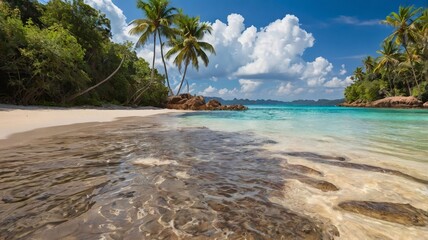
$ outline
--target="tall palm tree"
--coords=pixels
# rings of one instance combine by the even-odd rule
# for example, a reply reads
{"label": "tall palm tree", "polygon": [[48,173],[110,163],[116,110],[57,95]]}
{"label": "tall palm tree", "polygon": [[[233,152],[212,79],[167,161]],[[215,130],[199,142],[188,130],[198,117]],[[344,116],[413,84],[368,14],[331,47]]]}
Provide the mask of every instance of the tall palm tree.
{"label": "tall palm tree", "polygon": [[369,81],[371,81],[376,78],[376,74],[374,70],[376,65],[377,64],[375,59],[373,57],[369,56],[367,56],[367,57],[363,59],[363,63],[366,71],[366,76]]}
{"label": "tall palm tree", "polygon": [[418,20],[415,24],[416,24],[418,32],[418,42],[420,45],[420,50],[419,54],[423,62],[425,63],[423,67],[423,73],[424,71],[426,81],[428,81],[428,8],[425,8]]}
{"label": "tall palm tree", "polygon": [[398,46],[391,41],[384,41],[383,45],[381,50],[377,51],[380,55],[377,65],[374,70],[375,72],[379,72],[380,70],[384,70],[384,73],[390,84],[390,88],[391,92],[392,92],[394,88],[394,84],[392,79],[391,81],[391,74],[394,68],[398,65],[400,56]]}
{"label": "tall palm tree", "polygon": [[369,56],[368,56],[363,59],[363,63],[366,70],[366,73],[373,73],[374,67],[375,69],[375,61],[373,57]]}
{"label": "tall palm tree", "polygon": [[188,66],[191,62],[193,66],[197,71],[199,68],[199,57],[206,67],[209,63],[209,59],[205,51],[215,54],[214,47],[209,43],[201,41],[206,33],[211,34],[212,29],[211,26],[206,23],[201,23],[199,17],[190,17],[186,15],[182,15],[177,18],[176,23],[178,27],[178,35],[170,39],[169,44],[172,48],[167,52],[166,57],[169,58],[174,55],[176,55],[174,62],[178,67],[180,72],[184,63],[184,70],[178,91],[177,90],[177,95],[180,93],[187,71]]}
{"label": "tall palm tree", "polygon": [[354,74],[356,81],[362,81],[364,78],[364,73],[361,67],[357,67],[354,72]]}
{"label": "tall palm tree", "polygon": [[414,42],[416,38],[416,34],[414,26],[416,19],[417,21],[417,16],[421,11],[422,8],[414,8],[414,6],[404,7],[400,6],[398,13],[393,12],[382,22],[388,25],[393,26],[395,29],[393,33],[386,40],[395,40],[396,43],[402,45],[406,52],[409,57],[411,68],[413,75],[414,79],[419,89],[419,84],[417,78],[412,57],[409,52],[408,47],[409,43]]}
{"label": "tall palm tree", "polygon": [[136,48],[140,47],[146,43],[151,35],[153,35],[153,56],[151,74],[151,78],[150,85],[154,80],[154,69],[156,54],[156,41],[158,35],[161,45],[161,54],[164,66],[167,83],[170,92],[172,92],[169,81],[167,71],[166,64],[164,58],[162,46],[162,42],[161,35],[166,35],[170,32],[171,26],[173,21],[176,16],[177,9],[169,6],[169,0],[147,0],[147,3],[143,0],[138,0],[137,5],[144,13],[146,17],[145,19],[135,19],[129,24],[133,26],[129,32],[130,34],[140,36],[136,44]]}

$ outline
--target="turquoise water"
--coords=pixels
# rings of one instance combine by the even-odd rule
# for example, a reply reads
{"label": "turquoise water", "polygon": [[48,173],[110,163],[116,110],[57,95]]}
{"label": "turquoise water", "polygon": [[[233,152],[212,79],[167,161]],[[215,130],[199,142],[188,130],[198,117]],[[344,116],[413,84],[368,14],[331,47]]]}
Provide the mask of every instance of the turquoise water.
{"label": "turquoise water", "polygon": [[244,131],[268,137],[279,142],[282,148],[290,150],[299,150],[353,154],[359,157],[369,157],[373,154],[390,157],[396,157],[402,160],[428,161],[428,111],[421,109],[379,109],[359,108],[282,106],[274,105],[250,105],[248,111],[240,112],[229,111],[215,112],[190,113],[183,116],[182,123],[195,126],[205,126],[216,130],[237,131]]}

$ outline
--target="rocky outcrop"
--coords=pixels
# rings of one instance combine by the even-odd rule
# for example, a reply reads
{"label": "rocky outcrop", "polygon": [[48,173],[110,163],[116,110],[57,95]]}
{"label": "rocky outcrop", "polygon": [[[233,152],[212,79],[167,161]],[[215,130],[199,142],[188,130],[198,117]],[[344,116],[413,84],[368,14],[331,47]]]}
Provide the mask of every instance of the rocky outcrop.
{"label": "rocky outcrop", "polygon": [[412,96],[406,97],[396,96],[398,97],[390,97],[382,99],[375,101],[370,104],[373,107],[387,107],[406,108],[415,108],[422,107],[422,102],[416,98]]}
{"label": "rocky outcrop", "polygon": [[339,204],[339,207],[347,211],[359,214],[386,221],[402,224],[408,226],[427,226],[428,222],[428,212],[420,209],[416,208],[409,204],[405,204],[385,202],[356,201],[347,201]]}
{"label": "rocky outcrop", "polygon": [[397,96],[393,97],[389,97],[378,100],[371,102],[365,102],[361,100],[358,100],[354,102],[350,103],[344,103],[339,106],[352,107],[363,107],[384,108],[419,108],[423,107],[423,103],[415,97],[411,96],[406,97],[402,96]]}
{"label": "rocky outcrop", "polygon": [[222,105],[219,101],[215,100],[211,100],[206,103],[204,97],[200,96],[193,96],[189,94],[179,94],[181,95],[173,96],[169,97],[167,103],[166,107],[170,109],[189,110],[247,110],[248,108],[242,105]]}
{"label": "rocky outcrop", "polygon": [[428,101],[424,103],[423,106],[424,108],[428,108]]}

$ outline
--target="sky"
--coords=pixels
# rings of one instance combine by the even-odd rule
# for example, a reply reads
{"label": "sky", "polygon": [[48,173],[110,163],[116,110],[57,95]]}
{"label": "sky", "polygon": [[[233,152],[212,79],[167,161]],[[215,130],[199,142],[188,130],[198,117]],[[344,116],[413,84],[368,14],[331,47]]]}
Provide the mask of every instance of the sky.
{"label": "sky", "polygon": [[[351,77],[355,68],[361,64],[363,58],[369,55],[377,56],[376,52],[380,47],[381,42],[392,32],[392,28],[381,23],[383,19],[401,5],[414,5],[420,7],[428,7],[428,0],[411,1],[407,0],[361,0],[357,1],[331,0],[171,0],[171,6],[182,9],[188,15],[200,17],[201,21],[209,23],[213,29],[212,34],[205,36],[204,40],[212,44],[216,50],[216,55],[209,55],[210,62],[207,68],[201,62],[199,70],[189,69],[186,78],[189,82],[191,94],[221,97],[225,99],[241,98],[256,99],[271,99],[287,101],[299,99],[334,99],[343,98],[344,88],[352,83]],[[136,7],[136,0],[85,0],[86,3],[106,14],[111,21],[113,42],[135,41],[137,37],[129,35],[129,24],[132,20],[145,17],[142,11]],[[168,71],[173,87],[177,89],[181,76],[171,58],[167,63]],[[138,55],[151,63],[153,55],[153,42],[149,42],[136,50]],[[163,74],[163,69],[158,46],[157,50],[156,67]]]}

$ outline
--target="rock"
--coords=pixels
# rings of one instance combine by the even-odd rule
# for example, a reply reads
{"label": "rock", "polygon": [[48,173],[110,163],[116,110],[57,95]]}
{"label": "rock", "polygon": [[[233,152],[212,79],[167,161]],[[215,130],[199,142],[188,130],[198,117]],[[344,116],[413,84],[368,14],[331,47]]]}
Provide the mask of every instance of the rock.
{"label": "rock", "polygon": [[368,107],[368,103],[364,102],[366,101],[361,100],[357,100],[355,101],[350,103],[344,102],[346,103],[339,104],[339,106],[350,107]]}
{"label": "rock", "polygon": [[420,101],[416,98],[412,96],[404,97],[406,96],[395,96],[393,97],[389,97],[378,100],[371,102],[366,102],[362,100],[358,100],[350,103],[344,103],[339,105],[339,106],[350,107],[365,107],[386,108],[419,108],[423,107],[423,105],[421,101]]}
{"label": "rock", "polygon": [[176,104],[180,102],[182,100],[183,100],[181,96],[169,96],[167,102],[170,104]]}
{"label": "rock", "polygon": [[388,107],[405,108],[409,108],[422,107],[423,103],[416,98],[412,96],[406,97],[398,96],[396,97],[389,97],[375,101],[370,104],[371,107]]}
{"label": "rock", "polygon": [[190,98],[190,99],[186,101],[187,106],[188,104],[188,109],[193,110],[199,110],[201,106],[204,106],[205,104],[205,99],[201,96],[195,96],[197,97]]}
{"label": "rock", "polygon": [[339,207],[347,211],[360,214],[374,218],[386,221],[402,224],[408,226],[427,226],[428,222],[428,212],[420,209],[416,208],[409,204],[404,204],[385,202],[356,201],[347,201],[339,204]]}
{"label": "rock", "polygon": [[183,99],[191,99],[192,97],[192,95],[188,93],[184,93],[186,94],[180,94],[180,97]]}
{"label": "rock", "polygon": [[428,108],[428,101],[424,103],[423,106],[424,108]]}
{"label": "rock", "polygon": [[172,96],[168,98],[166,107],[170,109],[189,110],[247,110],[248,108],[242,105],[227,105],[223,106],[219,101],[213,99],[206,103],[204,97],[200,96],[193,96],[189,94],[181,94],[177,96]]}
{"label": "rock", "polygon": [[221,106],[222,104],[218,101],[214,99],[212,99],[206,104],[208,108],[217,108]]}

